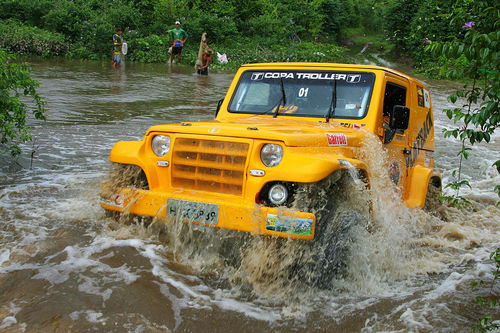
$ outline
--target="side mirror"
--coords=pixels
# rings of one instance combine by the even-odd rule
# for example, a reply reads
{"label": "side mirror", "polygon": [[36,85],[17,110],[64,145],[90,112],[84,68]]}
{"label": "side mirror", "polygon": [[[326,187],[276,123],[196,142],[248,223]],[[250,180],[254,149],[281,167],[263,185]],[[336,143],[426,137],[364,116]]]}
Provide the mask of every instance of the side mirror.
{"label": "side mirror", "polygon": [[220,110],[222,104],[224,100],[225,99],[220,99],[218,102],[215,115],[216,118]]}
{"label": "side mirror", "polygon": [[389,118],[390,116],[389,124],[390,128],[395,129],[406,130],[409,126],[409,122],[410,110],[408,107],[400,105],[395,105],[392,110],[390,110]]}

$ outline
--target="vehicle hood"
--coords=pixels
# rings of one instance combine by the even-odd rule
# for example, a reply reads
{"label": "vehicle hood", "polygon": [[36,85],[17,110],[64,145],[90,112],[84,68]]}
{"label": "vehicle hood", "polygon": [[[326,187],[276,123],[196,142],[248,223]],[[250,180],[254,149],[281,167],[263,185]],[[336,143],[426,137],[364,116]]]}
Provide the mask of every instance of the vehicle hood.
{"label": "vehicle hood", "polygon": [[343,127],[340,123],[332,121],[326,124],[323,120],[315,122],[308,120],[298,120],[286,118],[280,118],[247,117],[243,118],[234,118],[223,120],[204,121],[194,122],[186,122],[174,124],[156,125],[148,129],[146,136],[157,132],[230,137],[246,138],[270,140],[283,142],[287,146],[296,147],[349,146],[358,146],[366,132],[362,129],[356,129]]}

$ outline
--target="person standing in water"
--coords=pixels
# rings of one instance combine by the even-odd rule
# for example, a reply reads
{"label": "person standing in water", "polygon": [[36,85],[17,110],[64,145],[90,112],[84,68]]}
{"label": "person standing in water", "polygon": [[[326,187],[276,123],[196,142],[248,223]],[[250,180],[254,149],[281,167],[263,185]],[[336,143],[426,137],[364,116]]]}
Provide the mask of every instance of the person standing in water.
{"label": "person standing in water", "polygon": [[121,63],[122,57],[122,52],[123,38],[121,37],[122,31],[121,27],[116,29],[116,34],[113,35],[113,39],[112,60],[112,67],[115,68],[119,68]]}
{"label": "person standing in water", "polygon": [[170,55],[170,64],[172,64],[173,59],[174,55],[178,55],[177,63],[180,63],[181,58],[182,48],[188,37],[188,34],[181,28],[180,27],[180,22],[176,20],[175,25],[175,29],[170,30],[170,35],[172,39],[173,44],[172,45],[172,51]]}
{"label": "person standing in water", "polygon": [[209,48],[207,43],[205,39],[204,44],[205,50],[203,54],[202,53],[201,64],[197,66],[197,73],[201,75],[208,75],[208,70],[212,60],[213,50]]}

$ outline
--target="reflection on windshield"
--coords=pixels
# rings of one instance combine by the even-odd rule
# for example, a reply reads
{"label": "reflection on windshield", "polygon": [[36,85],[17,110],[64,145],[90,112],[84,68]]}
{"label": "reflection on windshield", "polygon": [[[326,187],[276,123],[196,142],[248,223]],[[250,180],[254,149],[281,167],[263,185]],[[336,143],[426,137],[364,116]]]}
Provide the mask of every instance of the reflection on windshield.
{"label": "reflection on windshield", "polygon": [[[230,113],[271,114],[276,112],[276,108],[280,106],[279,113],[283,115],[309,117],[326,117],[333,104],[336,109],[331,114],[333,118],[363,118],[368,110],[375,75],[371,73],[343,72],[333,71],[320,71],[314,72],[292,71],[282,72],[278,71],[268,72],[246,71],[242,75],[228,107]],[[286,96],[286,103],[281,103],[283,96],[281,88],[281,80]],[[336,96],[336,103],[332,103],[332,99]]]}

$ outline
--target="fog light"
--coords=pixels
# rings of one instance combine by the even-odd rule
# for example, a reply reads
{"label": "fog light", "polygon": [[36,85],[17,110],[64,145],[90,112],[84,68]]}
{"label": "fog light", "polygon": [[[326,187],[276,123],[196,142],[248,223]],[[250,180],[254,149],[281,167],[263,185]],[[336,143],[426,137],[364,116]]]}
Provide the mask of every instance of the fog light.
{"label": "fog light", "polygon": [[271,203],[278,206],[281,205],[286,202],[286,201],[288,197],[288,191],[286,187],[284,185],[280,184],[275,184],[270,188],[268,196]]}

